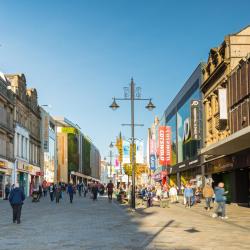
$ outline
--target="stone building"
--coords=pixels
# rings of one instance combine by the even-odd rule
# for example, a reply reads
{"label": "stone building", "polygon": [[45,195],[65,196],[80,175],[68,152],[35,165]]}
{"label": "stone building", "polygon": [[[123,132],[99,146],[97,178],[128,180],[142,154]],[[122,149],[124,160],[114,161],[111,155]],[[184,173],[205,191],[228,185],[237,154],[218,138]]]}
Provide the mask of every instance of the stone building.
{"label": "stone building", "polygon": [[6,77],[9,81],[13,92],[15,97],[15,110],[14,114],[15,132],[15,146],[14,153],[16,160],[13,176],[13,183],[19,182],[20,185],[23,186],[25,193],[27,196],[31,194],[33,190],[33,188],[37,186],[40,181],[41,172],[40,169],[40,150],[41,146],[40,133],[40,112],[37,100],[37,93],[36,89],[27,89],[26,83],[26,79],[24,74],[7,74]]}
{"label": "stone building", "polygon": [[205,136],[204,140],[205,146],[212,144],[230,135],[229,123],[226,114],[222,114],[225,107],[220,106],[219,97],[219,93],[223,99],[223,92],[220,93],[221,89],[227,89],[227,77],[230,73],[238,64],[241,59],[246,56],[250,51],[250,25],[237,33],[229,35],[227,35],[222,43],[219,47],[213,48],[210,51],[208,60],[203,73],[204,80],[201,87],[204,97],[205,123]]}
{"label": "stone building", "polygon": [[14,112],[14,96],[11,90],[8,89],[9,83],[3,74],[0,71],[0,198],[4,198],[4,190],[6,185],[11,183],[11,176],[14,163],[14,126],[13,122]]}
{"label": "stone building", "polygon": [[249,60],[247,56],[250,52],[250,25],[237,33],[226,36],[223,42],[219,47],[211,49],[207,63],[203,71],[204,81],[201,86],[201,90],[203,94],[204,113],[204,144],[201,152],[204,157],[204,170],[205,176],[213,180],[213,185],[217,185],[221,181],[225,183],[225,186],[229,193],[227,198],[229,202],[247,203],[249,195],[250,185],[250,175],[249,171],[250,165],[250,149],[249,104],[249,81],[250,73],[248,65]]}

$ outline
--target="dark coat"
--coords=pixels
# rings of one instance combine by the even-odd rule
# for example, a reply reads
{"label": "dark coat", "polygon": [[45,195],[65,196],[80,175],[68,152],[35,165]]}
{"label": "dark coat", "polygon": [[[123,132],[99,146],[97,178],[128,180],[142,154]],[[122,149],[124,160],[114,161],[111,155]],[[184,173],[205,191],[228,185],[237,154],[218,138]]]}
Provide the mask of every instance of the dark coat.
{"label": "dark coat", "polygon": [[69,194],[73,194],[74,192],[73,186],[71,185],[69,185],[67,190]]}
{"label": "dark coat", "polygon": [[24,199],[25,201],[25,197],[24,193],[21,188],[17,187],[19,188],[14,188],[11,192],[9,197],[9,201],[11,205],[18,205],[23,204]]}

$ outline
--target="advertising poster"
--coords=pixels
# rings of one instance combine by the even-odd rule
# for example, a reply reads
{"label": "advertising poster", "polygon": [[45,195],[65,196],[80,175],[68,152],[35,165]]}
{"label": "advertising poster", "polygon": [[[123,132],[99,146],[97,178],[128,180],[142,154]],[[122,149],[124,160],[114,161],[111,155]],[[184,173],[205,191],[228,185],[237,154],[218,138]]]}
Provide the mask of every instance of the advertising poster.
{"label": "advertising poster", "polygon": [[130,145],[129,141],[123,140],[123,163],[130,163]]}
{"label": "advertising poster", "polygon": [[159,149],[159,164],[162,166],[167,166],[171,164],[171,127],[169,126],[160,126],[159,129],[158,141]]}

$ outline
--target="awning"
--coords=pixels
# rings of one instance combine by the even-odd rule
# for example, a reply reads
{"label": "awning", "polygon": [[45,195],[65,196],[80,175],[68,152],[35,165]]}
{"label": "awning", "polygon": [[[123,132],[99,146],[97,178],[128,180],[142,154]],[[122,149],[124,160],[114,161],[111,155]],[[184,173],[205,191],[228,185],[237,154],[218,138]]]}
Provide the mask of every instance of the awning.
{"label": "awning", "polygon": [[201,150],[201,154],[204,155],[228,155],[241,151],[250,147],[250,126],[244,128],[216,143],[210,145],[202,149]]}
{"label": "awning", "polygon": [[78,177],[84,178],[90,180],[96,179],[90,176],[88,176],[86,175],[78,172],[72,171],[71,170],[71,175],[74,175]]}

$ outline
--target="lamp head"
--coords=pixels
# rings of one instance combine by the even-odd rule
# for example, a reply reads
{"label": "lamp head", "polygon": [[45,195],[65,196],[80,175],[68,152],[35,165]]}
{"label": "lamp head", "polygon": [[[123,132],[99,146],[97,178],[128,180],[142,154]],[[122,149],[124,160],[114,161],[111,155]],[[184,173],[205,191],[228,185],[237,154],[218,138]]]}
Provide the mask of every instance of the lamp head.
{"label": "lamp head", "polygon": [[117,110],[115,109],[119,108],[119,106],[116,102],[114,97],[113,99],[113,103],[109,106],[112,110]]}
{"label": "lamp head", "polygon": [[156,107],[152,102],[150,98],[149,102],[145,108],[149,110],[150,111],[151,111]]}

